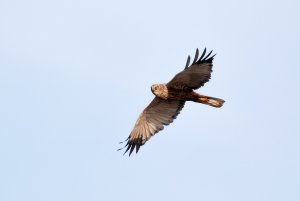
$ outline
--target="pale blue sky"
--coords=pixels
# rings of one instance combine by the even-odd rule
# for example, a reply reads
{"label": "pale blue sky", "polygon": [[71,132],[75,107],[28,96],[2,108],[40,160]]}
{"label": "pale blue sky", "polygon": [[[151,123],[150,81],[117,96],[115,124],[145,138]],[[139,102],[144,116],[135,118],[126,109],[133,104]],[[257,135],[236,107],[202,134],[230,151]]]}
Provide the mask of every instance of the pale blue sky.
{"label": "pale blue sky", "polygon": [[[64,0],[40,1],[0,0],[0,201],[102,201],[107,200],[180,201],[184,200],[225,201],[300,201],[300,105],[299,78],[300,26],[299,1],[294,0],[278,1],[233,1],[97,1],[93,0],[79,1]],[[149,87],[154,83],[166,82],[184,67],[188,54],[193,55],[197,47],[201,49],[205,47],[217,53],[215,58],[212,79],[200,92],[208,95],[226,99],[224,108],[218,109],[194,103],[188,103],[177,119],[142,147],[138,155],[133,154],[130,158],[116,151],[120,146],[118,142],[127,138],[139,114],[153,97]]]}

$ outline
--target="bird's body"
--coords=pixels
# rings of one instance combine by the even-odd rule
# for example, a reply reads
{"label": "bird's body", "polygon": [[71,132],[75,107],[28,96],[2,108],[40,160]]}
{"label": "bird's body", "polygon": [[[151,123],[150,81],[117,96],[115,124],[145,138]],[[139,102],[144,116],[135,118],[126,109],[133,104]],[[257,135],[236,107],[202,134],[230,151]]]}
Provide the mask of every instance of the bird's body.
{"label": "bird's body", "polygon": [[221,107],[223,104],[225,102],[221,99],[206,96],[202,95],[191,89],[182,87],[169,87],[165,84],[155,84],[151,86],[151,90],[154,95],[159,98],[166,100],[188,101],[190,101],[197,102],[210,105],[214,107]]}
{"label": "bird's body", "polygon": [[165,84],[155,84],[151,86],[151,90],[154,95],[159,98],[161,98],[165,100],[184,100],[191,99],[191,94],[192,90],[190,89],[186,89],[182,88],[182,89],[179,88],[169,87]]}
{"label": "bird's body", "polygon": [[209,81],[212,70],[212,62],[214,55],[209,57],[212,52],[205,56],[206,48],[198,60],[199,53],[197,48],[194,60],[191,66],[189,66],[190,58],[189,56],[184,70],[177,74],[172,80],[165,84],[155,84],[151,86],[151,90],[155,97],[151,103],[146,107],[139,117],[131,133],[127,139],[128,141],[124,148],[127,147],[127,148],[124,154],[129,150],[129,155],[133,152],[134,148],[138,153],[140,146],[145,144],[148,139],[152,136],[164,128],[164,125],[169,125],[178,116],[186,101],[191,101],[201,103],[215,107],[221,107],[225,101],[221,99],[198,94],[195,90],[204,85],[208,81]]}

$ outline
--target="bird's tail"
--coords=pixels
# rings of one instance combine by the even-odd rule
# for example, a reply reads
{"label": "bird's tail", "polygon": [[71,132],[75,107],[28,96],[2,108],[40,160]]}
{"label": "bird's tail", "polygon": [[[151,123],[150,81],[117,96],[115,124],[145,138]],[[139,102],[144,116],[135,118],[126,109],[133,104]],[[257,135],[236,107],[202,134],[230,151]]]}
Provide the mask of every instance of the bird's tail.
{"label": "bird's tail", "polygon": [[220,107],[222,107],[225,101],[221,99],[213,97],[212,97],[201,95],[201,96],[197,98],[195,102],[203,103],[204,104],[219,108]]}

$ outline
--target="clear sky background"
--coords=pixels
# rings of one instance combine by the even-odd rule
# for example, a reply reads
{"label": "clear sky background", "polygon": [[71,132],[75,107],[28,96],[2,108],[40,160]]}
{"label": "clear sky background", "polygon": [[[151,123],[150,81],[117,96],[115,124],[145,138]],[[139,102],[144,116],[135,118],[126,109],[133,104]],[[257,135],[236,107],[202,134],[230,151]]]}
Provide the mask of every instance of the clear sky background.
{"label": "clear sky background", "polygon": [[[100,201],[108,200],[179,201],[185,200],[224,201],[300,201],[300,92],[299,88],[300,27],[299,0],[276,1],[266,0],[239,1],[235,0],[221,1],[103,1],[90,0],[82,1],[60,0],[42,1],[0,0],[0,201]],[[205,47],[217,53],[214,63],[212,78],[199,92],[224,99],[227,103],[220,109],[188,102],[176,121],[154,137],[141,148],[139,154],[129,157],[116,150],[122,146],[117,143],[127,138],[139,114],[153,97],[149,87],[154,83],[166,82],[183,69],[188,55],[193,55],[197,46],[201,51]]]}

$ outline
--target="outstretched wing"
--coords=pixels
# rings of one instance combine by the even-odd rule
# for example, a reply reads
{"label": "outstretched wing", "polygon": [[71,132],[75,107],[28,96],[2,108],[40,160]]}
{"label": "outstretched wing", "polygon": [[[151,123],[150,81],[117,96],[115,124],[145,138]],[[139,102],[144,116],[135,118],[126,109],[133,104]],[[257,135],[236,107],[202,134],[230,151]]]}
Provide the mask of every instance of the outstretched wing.
{"label": "outstretched wing", "polygon": [[212,50],[209,54],[205,55],[206,53],[206,48],[205,48],[200,58],[198,60],[199,51],[197,48],[195,56],[193,63],[189,66],[190,58],[189,56],[187,62],[185,69],[179,73],[168,83],[167,84],[168,87],[179,88],[184,88],[197,89],[204,85],[207,81],[208,82],[211,76],[212,68],[213,64],[212,66],[213,57],[216,55],[210,56],[212,52]]}
{"label": "outstretched wing", "polygon": [[136,154],[139,150],[140,146],[144,145],[149,138],[164,128],[164,125],[168,125],[173,122],[184,106],[185,101],[168,100],[164,100],[160,98],[155,97],[153,100],[145,109],[140,115],[132,131],[127,139],[127,143],[125,146],[126,150],[124,154],[129,150],[129,157],[136,147]]}

